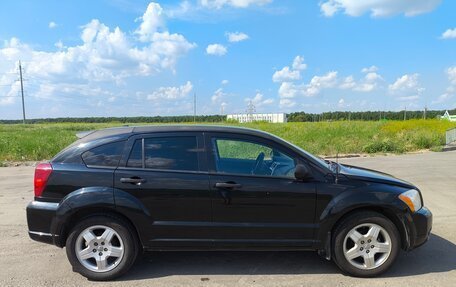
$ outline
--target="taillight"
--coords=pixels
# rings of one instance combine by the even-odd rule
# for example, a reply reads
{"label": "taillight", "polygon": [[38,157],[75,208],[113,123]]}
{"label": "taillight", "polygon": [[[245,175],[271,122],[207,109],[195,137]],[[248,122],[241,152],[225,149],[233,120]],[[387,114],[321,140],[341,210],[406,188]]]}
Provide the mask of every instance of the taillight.
{"label": "taillight", "polygon": [[49,163],[41,163],[36,166],[35,170],[34,181],[34,189],[35,197],[37,197],[41,196],[43,191],[45,187],[50,174],[52,173],[52,165]]}

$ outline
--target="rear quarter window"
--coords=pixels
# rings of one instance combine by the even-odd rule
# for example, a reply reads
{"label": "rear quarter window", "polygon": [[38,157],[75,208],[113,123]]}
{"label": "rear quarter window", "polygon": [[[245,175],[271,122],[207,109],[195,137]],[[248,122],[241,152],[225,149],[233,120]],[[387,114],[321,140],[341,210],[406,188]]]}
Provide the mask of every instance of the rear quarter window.
{"label": "rear quarter window", "polygon": [[125,140],[120,142],[116,142],[103,145],[99,146],[87,151],[82,154],[82,158],[84,162],[87,166],[108,167],[114,168],[118,166],[123,150],[125,144]]}

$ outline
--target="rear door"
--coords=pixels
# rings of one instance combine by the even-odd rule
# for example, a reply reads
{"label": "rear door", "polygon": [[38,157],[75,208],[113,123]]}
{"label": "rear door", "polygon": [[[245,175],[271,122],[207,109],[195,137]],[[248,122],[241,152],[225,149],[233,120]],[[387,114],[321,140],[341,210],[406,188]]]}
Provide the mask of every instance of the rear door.
{"label": "rear door", "polygon": [[204,154],[204,143],[202,134],[195,132],[180,132],[178,133],[160,133],[136,136],[129,139],[127,144],[130,148],[129,156],[120,165],[115,174],[114,183],[115,187],[127,192],[140,200],[151,216],[145,229],[150,246],[156,247],[189,246],[199,243],[205,245],[210,242],[210,234],[206,227],[211,221],[211,197],[209,189],[209,181]]}
{"label": "rear door", "polygon": [[280,246],[307,247],[313,243],[316,185],[313,180],[305,181],[299,181],[294,178],[294,169],[297,162],[306,164],[298,155],[271,141],[253,136],[218,133],[212,133],[207,136],[206,143],[209,153],[210,184],[213,197],[214,244],[221,246],[244,247],[248,246],[261,247],[276,247]]}

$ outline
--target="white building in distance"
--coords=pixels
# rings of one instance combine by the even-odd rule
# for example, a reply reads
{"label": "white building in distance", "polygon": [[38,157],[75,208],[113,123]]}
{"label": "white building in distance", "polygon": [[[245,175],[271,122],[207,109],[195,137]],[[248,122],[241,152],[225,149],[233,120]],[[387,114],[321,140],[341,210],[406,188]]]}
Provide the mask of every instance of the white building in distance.
{"label": "white building in distance", "polygon": [[250,122],[261,121],[273,123],[286,123],[287,121],[287,117],[285,113],[253,113],[251,114],[231,114],[227,115],[227,120],[234,120],[239,122],[240,123],[246,123]]}
{"label": "white building in distance", "polygon": [[456,115],[450,115],[448,111],[448,110],[443,114],[445,115],[441,116],[441,119],[452,121],[456,121]]}

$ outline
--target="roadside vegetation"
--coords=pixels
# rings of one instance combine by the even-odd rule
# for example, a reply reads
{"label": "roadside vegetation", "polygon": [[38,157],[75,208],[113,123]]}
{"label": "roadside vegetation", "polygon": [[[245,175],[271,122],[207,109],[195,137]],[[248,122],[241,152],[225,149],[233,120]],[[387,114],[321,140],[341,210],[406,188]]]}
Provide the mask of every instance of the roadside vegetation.
{"label": "roadside vegetation", "polygon": [[[342,121],[320,122],[292,122],[284,124],[256,123],[247,124],[229,123],[216,123],[220,125],[234,125],[263,130],[283,138],[314,154],[324,156],[333,156],[337,154],[382,153],[402,153],[428,149],[438,151],[445,144],[445,130],[456,127],[456,122],[433,120],[381,121]],[[36,161],[50,159],[63,148],[76,140],[76,132],[124,125],[126,123],[114,122],[108,123],[67,123],[23,124],[0,124],[0,166],[7,161]]]}

